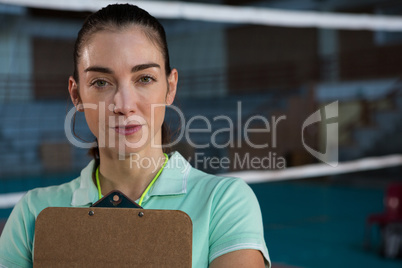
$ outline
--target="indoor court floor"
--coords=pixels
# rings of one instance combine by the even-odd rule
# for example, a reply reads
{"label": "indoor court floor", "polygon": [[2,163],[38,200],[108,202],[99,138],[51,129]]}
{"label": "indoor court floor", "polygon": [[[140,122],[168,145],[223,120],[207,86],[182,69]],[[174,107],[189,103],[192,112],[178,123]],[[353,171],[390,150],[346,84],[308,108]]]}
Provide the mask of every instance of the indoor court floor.
{"label": "indoor court floor", "polygon": [[297,267],[316,268],[363,267],[378,267],[385,268],[402,267],[402,259],[391,260],[382,258],[378,253],[379,239],[379,232],[378,228],[372,228],[371,236],[372,250],[367,250],[364,246],[365,224],[366,219],[370,214],[383,212],[383,203],[384,190],[382,186],[366,186],[362,187],[357,185],[320,183],[314,182],[277,182],[251,185],[259,200],[263,216],[266,243],[268,247],[273,264],[273,268]]}

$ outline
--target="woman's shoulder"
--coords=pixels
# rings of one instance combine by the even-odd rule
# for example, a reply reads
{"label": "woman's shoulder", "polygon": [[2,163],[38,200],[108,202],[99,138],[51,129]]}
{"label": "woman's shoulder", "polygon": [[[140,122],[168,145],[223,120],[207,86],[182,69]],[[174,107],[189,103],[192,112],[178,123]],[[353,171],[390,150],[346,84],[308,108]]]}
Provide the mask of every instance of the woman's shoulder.
{"label": "woman's shoulder", "polygon": [[[184,187],[187,187],[187,190],[197,189],[205,192],[212,191],[216,192],[219,191],[225,191],[229,189],[244,191],[245,189],[247,192],[250,187],[241,179],[236,177],[229,177],[222,174],[211,174],[201,170],[194,167],[178,152],[174,152],[170,158],[171,164],[168,169],[172,168],[173,172],[169,173],[169,177],[178,177],[182,178]],[[174,178],[178,180],[180,179]]]}
{"label": "woman's shoulder", "polygon": [[192,168],[189,175],[189,182],[188,184],[190,188],[204,189],[206,192],[210,192],[215,195],[224,196],[229,196],[233,195],[242,196],[246,198],[250,197],[254,198],[254,193],[250,187],[243,179],[236,177],[229,177],[222,174],[210,174],[195,168]]}
{"label": "woman's shoulder", "polygon": [[211,174],[201,170],[193,167],[189,175],[189,179],[195,181],[193,182],[212,184],[218,186],[228,186],[232,184],[239,185],[247,185],[243,180],[237,177],[232,177],[226,176],[223,174]]}
{"label": "woman's shoulder", "polygon": [[33,209],[39,209],[39,211],[44,208],[49,206],[56,207],[67,207],[71,206],[74,193],[82,187],[82,182],[86,182],[87,185],[91,179],[91,174],[93,167],[93,161],[91,161],[81,172],[79,176],[72,180],[63,184],[45,187],[36,188],[28,191],[24,196],[21,201],[26,203]]}
{"label": "woman's shoulder", "polygon": [[26,196],[30,198],[38,198],[42,199],[45,198],[49,198],[53,200],[58,200],[56,199],[62,198],[62,200],[65,195],[72,195],[72,192],[79,187],[80,183],[80,176],[79,176],[74,179],[68,182],[58,185],[49,186],[45,187],[40,187],[32,189],[27,192]]}
{"label": "woman's shoulder", "polygon": [[63,207],[70,206],[72,198],[73,192],[79,187],[80,183],[80,176],[71,181],[60,185],[51,186],[45,187],[41,187],[30,190],[22,197],[19,204],[28,208],[30,212],[36,215],[42,210],[47,207],[52,206],[56,207],[58,206]]}

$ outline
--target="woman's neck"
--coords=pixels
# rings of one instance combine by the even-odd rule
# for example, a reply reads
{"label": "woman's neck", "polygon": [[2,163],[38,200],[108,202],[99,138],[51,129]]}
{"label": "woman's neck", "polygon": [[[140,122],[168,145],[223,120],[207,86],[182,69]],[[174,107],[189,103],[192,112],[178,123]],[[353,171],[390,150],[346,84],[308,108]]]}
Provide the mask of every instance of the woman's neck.
{"label": "woman's neck", "polygon": [[120,160],[118,155],[106,151],[100,148],[100,157],[99,178],[103,196],[112,190],[119,190],[133,200],[137,200],[141,195],[163,165],[165,161],[165,156],[161,150],[150,150],[146,153],[142,152],[132,154],[123,160]]}

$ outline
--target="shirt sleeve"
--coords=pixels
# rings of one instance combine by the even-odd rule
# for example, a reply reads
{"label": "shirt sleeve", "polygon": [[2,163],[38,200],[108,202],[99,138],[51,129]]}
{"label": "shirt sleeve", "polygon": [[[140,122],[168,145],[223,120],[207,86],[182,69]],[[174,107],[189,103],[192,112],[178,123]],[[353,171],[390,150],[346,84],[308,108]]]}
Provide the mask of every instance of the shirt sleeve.
{"label": "shirt sleeve", "polygon": [[0,268],[7,267],[7,268],[32,267],[32,251],[34,231],[35,216],[29,211],[28,201],[27,193],[15,206],[7,221],[0,238]]}
{"label": "shirt sleeve", "polygon": [[263,255],[265,259],[266,267],[270,267],[270,260],[264,237],[262,217],[258,201],[253,191],[245,182],[240,179],[229,179],[217,190],[214,200],[211,212],[210,231],[209,235],[210,239],[210,251],[209,260],[210,264],[216,258],[224,254],[234,251],[244,249],[255,249],[260,251]]}

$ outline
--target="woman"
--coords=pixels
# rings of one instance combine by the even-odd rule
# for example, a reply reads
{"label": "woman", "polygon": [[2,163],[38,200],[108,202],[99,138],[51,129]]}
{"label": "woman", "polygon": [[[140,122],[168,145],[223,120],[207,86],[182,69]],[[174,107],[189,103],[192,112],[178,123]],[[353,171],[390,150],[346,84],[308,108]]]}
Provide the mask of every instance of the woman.
{"label": "woman", "polygon": [[269,266],[269,257],[264,241],[261,215],[258,203],[251,189],[240,179],[215,177],[195,169],[177,152],[170,155],[164,154],[161,146],[166,138],[163,125],[165,106],[174,103],[178,78],[178,70],[170,68],[165,32],[160,23],[145,11],[135,6],[125,4],[106,7],[88,17],[78,35],[74,53],[75,74],[69,78],[69,90],[71,98],[78,111],[84,112],[88,126],[97,139],[98,147],[92,150],[94,158],[75,180],[63,185],[37,189],[28,192],[16,206],[10,216],[0,239],[0,267],[32,267],[34,227],[36,217],[45,207],[87,207],[99,200],[103,195],[114,189],[120,190],[146,209],[165,209],[182,210],[191,217],[193,224],[193,267],[260,267]]}

